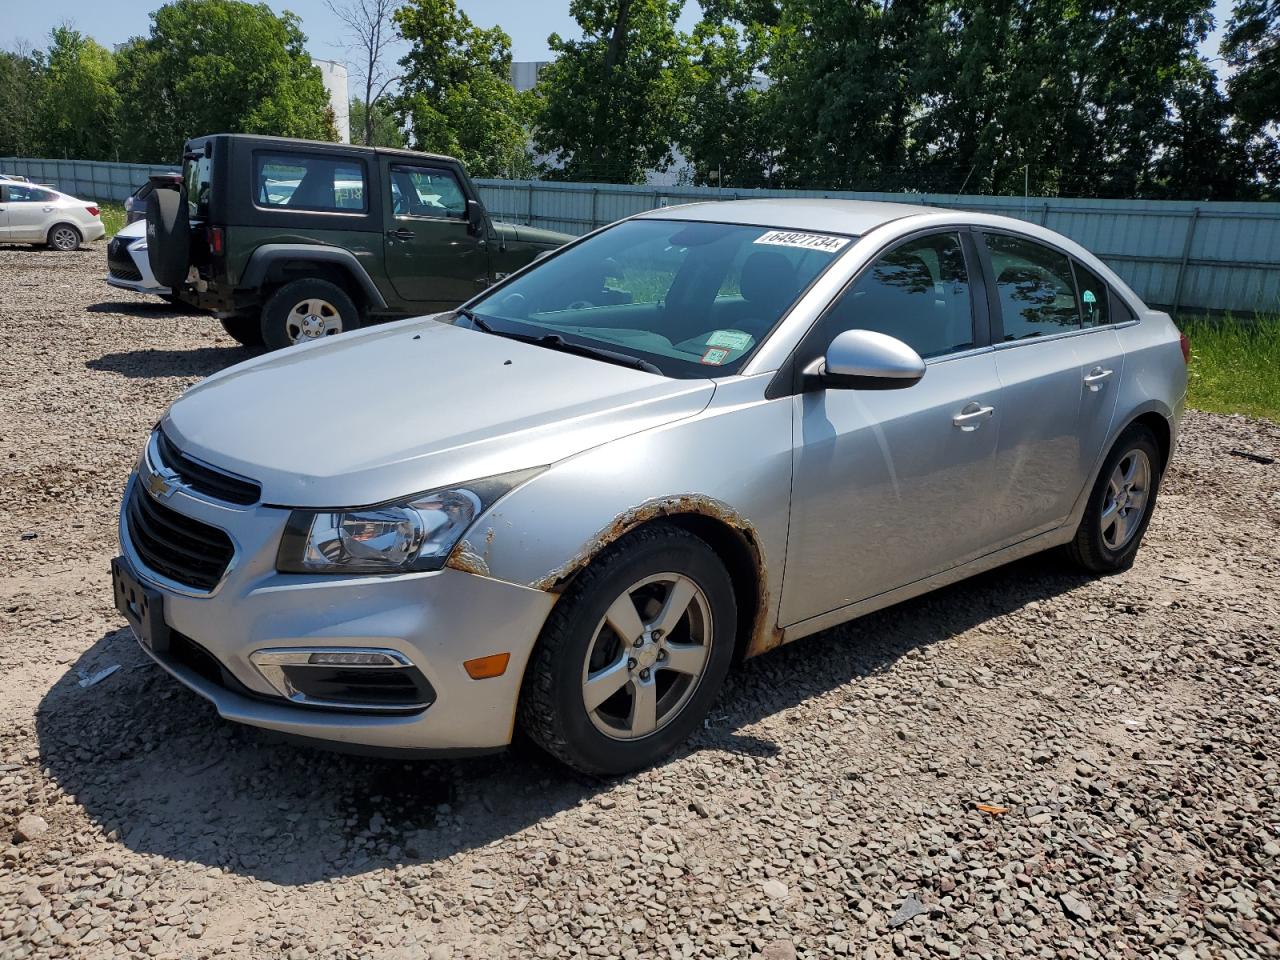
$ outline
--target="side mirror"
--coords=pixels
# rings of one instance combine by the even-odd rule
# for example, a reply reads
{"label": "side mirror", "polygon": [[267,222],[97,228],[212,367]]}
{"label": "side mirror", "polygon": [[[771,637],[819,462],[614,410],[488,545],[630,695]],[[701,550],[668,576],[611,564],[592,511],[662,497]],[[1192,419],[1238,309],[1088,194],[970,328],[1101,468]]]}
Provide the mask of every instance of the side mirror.
{"label": "side mirror", "polygon": [[914,385],[924,377],[927,368],[924,361],[914,349],[900,340],[878,332],[856,329],[842,332],[833,339],[824,356],[805,370],[806,378],[823,388],[876,390],[901,389]]}
{"label": "side mirror", "polygon": [[467,200],[466,216],[471,234],[483,235],[485,232],[485,221],[486,217],[484,208],[479,201],[473,200]]}

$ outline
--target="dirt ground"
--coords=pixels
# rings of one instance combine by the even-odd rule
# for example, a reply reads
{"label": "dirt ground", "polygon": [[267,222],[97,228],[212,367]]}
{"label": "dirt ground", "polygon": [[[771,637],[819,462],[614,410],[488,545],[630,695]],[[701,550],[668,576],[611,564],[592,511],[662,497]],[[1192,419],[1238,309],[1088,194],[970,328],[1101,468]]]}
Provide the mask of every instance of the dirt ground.
{"label": "dirt ground", "polygon": [[[349,758],[302,749],[226,723],[142,655],[113,608],[109,580],[119,494],[149,429],[169,402],[196,379],[247,357],[214,322],[105,286],[102,243],[74,255],[0,247],[0,943],[0,957],[460,958],[465,957],[1152,957],[1280,957],[1280,481],[1280,468],[1231,455],[1234,448],[1280,459],[1277,424],[1192,413],[1137,566],[1121,576],[1091,581],[1049,556],[1019,563],[756,659],[735,672],[703,732],[662,767],[609,783],[576,778],[527,747],[480,760],[410,764]],[[78,681],[117,664],[120,669],[89,687]]]}

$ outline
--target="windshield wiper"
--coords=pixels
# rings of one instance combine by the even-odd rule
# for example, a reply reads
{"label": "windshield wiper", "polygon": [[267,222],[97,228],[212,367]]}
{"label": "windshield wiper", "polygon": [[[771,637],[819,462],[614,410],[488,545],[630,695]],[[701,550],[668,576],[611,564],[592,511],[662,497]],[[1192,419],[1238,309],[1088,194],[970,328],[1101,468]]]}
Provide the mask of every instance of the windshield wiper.
{"label": "windshield wiper", "polygon": [[470,321],[475,328],[487,333],[568,353],[597,359],[654,374],[663,375],[661,369],[649,361],[627,354],[602,348],[569,342],[558,334],[530,335],[496,329],[473,311],[466,308],[459,308],[454,312]]}

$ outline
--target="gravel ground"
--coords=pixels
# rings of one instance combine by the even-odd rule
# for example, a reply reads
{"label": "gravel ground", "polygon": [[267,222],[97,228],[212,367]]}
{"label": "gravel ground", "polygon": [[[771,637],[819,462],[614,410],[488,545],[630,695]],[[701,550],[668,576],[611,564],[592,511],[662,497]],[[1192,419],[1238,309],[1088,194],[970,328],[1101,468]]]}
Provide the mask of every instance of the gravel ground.
{"label": "gravel ground", "polygon": [[[1236,448],[1280,458],[1277,424],[1193,413],[1138,564],[1122,576],[1089,581],[1047,557],[1019,563],[759,658],[738,671],[690,749],[659,768],[610,783],[577,779],[526,747],[483,760],[409,765],[324,755],[227,724],[141,655],[113,609],[108,576],[119,491],[150,425],[184,386],[246,356],[213,322],[104,286],[101,243],[78,255],[0,248],[0,489],[0,880],[0,957],[259,957],[263,958],[660,957],[1280,957],[1280,657],[1280,469],[1229,455]],[[89,687],[78,680],[117,663],[121,669]]]}

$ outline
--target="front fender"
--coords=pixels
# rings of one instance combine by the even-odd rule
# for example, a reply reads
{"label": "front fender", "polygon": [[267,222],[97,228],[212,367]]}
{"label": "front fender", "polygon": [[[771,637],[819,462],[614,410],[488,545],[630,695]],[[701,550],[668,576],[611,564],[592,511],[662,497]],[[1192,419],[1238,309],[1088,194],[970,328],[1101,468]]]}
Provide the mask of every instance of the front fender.
{"label": "front fender", "polygon": [[748,653],[756,653],[778,644],[777,613],[786,547],[792,463],[792,399],[764,400],[763,393],[771,374],[720,384],[709,406],[699,415],[602,445],[557,464],[506,497],[478,519],[450,560],[450,565],[521,585],[557,593],[604,548],[637,526],[665,516],[695,514],[711,518],[743,535],[755,554],[759,572],[758,615]]}

